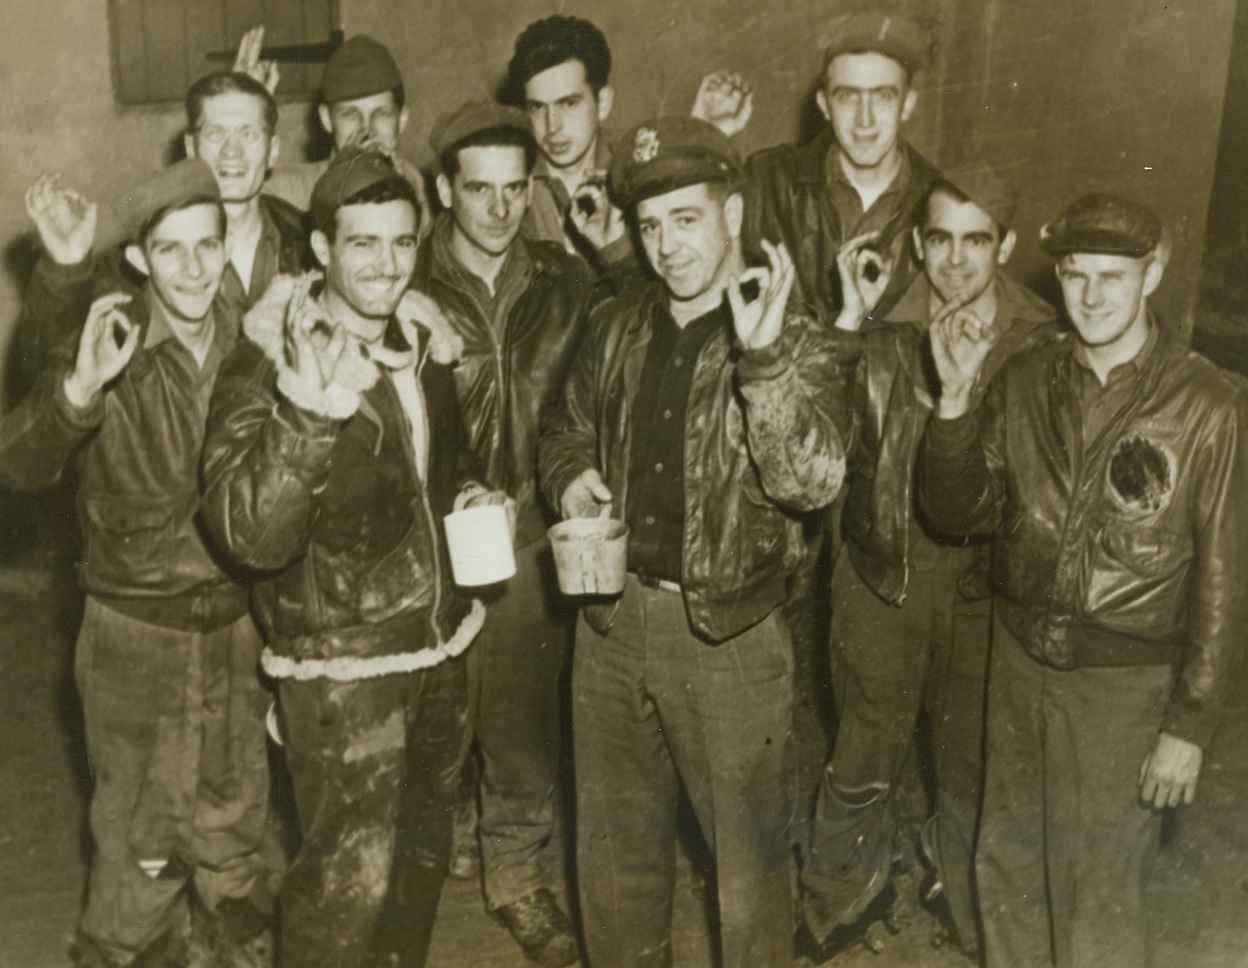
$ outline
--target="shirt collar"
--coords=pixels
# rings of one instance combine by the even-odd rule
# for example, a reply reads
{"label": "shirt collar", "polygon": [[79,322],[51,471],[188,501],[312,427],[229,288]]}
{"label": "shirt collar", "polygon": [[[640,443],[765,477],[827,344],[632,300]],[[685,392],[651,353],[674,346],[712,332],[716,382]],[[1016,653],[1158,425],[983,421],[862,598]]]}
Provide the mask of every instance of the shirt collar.
{"label": "shirt collar", "polygon": [[[1148,334],[1142,347],[1133,358],[1112,368],[1107,375],[1105,385],[1123,375],[1135,375],[1141,370],[1152,353],[1158,341],[1159,327],[1150,312],[1148,319]],[[1089,372],[1095,373],[1088,361],[1086,348],[1076,335],[1072,355],[1074,360],[1080,367]]]}

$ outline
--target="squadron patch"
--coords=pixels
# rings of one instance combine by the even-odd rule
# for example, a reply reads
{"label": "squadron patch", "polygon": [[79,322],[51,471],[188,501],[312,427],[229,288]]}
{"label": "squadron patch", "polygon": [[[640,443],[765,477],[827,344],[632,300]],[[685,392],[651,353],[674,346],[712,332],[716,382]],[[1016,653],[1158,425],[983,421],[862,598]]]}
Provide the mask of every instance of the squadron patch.
{"label": "squadron patch", "polygon": [[638,129],[635,135],[633,156],[636,163],[641,164],[647,163],[653,160],[659,152],[660,144],[657,130],[651,127],[643,127]]}
{"label": "squadron patch", "polygon": [[1169,505],[1174,493],[1177,461],[1172,451],[1157,442],[1136,434],[1123,438],[1117,445],[1109,464],[1108,475],[1111,493],[1116,501],[1124,510],[1137,515],[1148,515],[1162,510]]}

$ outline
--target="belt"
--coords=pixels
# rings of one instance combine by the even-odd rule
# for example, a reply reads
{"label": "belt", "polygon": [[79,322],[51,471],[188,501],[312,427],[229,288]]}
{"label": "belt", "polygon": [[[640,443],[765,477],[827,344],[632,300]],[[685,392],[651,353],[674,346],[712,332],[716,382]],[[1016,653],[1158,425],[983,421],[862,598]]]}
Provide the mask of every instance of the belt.
{"label": "belt", "polygon": [[662,590],[675,593],[682,593],[683,589],[679,583],[655,577],[645,572],[637,572],[633,573],[640,584],[649,588]]}

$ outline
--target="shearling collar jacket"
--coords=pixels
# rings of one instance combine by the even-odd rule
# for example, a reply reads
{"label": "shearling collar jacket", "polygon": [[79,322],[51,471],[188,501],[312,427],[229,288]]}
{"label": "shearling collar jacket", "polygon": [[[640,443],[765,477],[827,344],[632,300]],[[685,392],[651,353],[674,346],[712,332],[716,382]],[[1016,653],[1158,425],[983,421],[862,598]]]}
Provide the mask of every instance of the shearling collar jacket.
{"label": "shearling collar jacket", "polygon": [[[684,469],[685,505],[681,581],[692,628],[708,642],[721,642],[760,621],[785,598],[785,582],[805,553],[800,513],[830,504],[839,492],[845,469],[843,436],[837,422],[845,413],[844,397],[833,366],[831,339],[810,319],[794,315],[787,318],[781,338],[762,350],[742,352],[729,327],[709,338],[697,360],[688,398]],[[630,290],[597,308],[572,365],[562,402],[545,428],[539,449],[542,486],[553,507],[571,481],[588,468],[597,468],[614,496],[612,516],[626,518],[632,409],[653,327],[652,317],[667,294],[661,282]],[[611,626],[614,604],[587,606],[586,618],[601,633]]]}
{"label": "shearling collar jacket", "polygon": [[281,276],[244,320],[246,337],[223,365],[214,396],[204,451],[204,517],[211,535],[237,561],[258,573],[255,606],[269,640],[263,665],[276,678],[352,680],[428,667],[468,647],[484,616],[476,602],[471,609],[452,587],[441,522],[462,486],[480,477],[464,439],[449,365],[459,344],[430,303],[407,300],[399,316],[416,306],[422,323],[392,318],[385,339],[393,351],[410,351],[421,388],[430,447],[427,478],[418,473],[409,421],[391,378],[350,342],[331,384],[318,396],[301,388],[286,365],[283,318],[295,280]]}

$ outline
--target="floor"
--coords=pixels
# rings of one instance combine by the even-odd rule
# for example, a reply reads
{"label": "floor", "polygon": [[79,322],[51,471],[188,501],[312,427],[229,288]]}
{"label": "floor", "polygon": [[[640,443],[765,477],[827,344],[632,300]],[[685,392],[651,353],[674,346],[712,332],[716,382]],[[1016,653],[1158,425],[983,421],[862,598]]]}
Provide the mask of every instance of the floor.
{"label": "floor", "polygon": [[[65,555],[46,550],[26,553],[0,566],[0,629],[4,629],[0,661],[0,968],[63,968],[82,894],[89,841],[84,826],[89,787],[70,657],[80,600]],[[1237,696],[1238,712],[1226,729],[1201,781],[1201,804],[1183,814],[1152,890],[1162,965],[1201,968],[1248,968],[1248,744],[1248,687]],[[448,885],[434,938],[429,968],[524,968],[529,964],[504,930],[486,915],[476,883],[451,881]],[[969,963],[950,950],[930,947],[932,923],[922,912],[899,936],[880,935],[885,946],[879,955],[859,947],[836,962],[844,966],[963,968]],[[706,882],[688,859],[681,859],[674,937],[676,968],[713,968],[702,904]]]}

